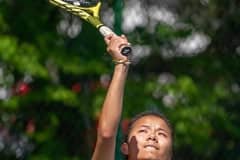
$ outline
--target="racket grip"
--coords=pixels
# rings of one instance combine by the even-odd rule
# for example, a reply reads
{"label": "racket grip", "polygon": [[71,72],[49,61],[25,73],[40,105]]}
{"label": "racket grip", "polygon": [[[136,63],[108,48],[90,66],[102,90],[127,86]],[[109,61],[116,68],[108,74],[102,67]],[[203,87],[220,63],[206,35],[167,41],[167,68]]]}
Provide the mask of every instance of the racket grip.
{"label": "racket grip", "polygon": [[[102,25],[104,26],[100,26],[99,30],[102,35],[105,36],[109,35],[110,34],[115,34],[109,27]],[[127,56],[131,55],[132,51],[132,48],[129,46],[124,46],[121,50],[122,55]]]}
{"label": "racket grip", "polygon": [[112,34],[116,34],[108,27],[103,25],[99,27],[99,30],[102,35],[105,36]]}

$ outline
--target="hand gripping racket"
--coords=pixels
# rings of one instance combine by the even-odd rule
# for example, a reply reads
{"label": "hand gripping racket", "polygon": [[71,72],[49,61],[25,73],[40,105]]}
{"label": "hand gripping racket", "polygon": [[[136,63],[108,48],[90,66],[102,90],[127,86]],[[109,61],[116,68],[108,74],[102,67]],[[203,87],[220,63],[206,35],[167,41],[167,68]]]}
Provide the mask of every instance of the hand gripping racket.
{"label": "hand gripping racket", "polygon": [[[49,0],[50,2],[51,3],[73,14],[78,16],[82,19],[88,22],[98,29],[100,33],[104,36],[111,34],[115,34],[112,30],[101,22],[99,17],[99,13],[101,5],[101,2],[98,0]],[[126,56],[128,56],[131,54],[132,50],[133,49],[129,46],[125,46],[121,49],[121,53]]]}

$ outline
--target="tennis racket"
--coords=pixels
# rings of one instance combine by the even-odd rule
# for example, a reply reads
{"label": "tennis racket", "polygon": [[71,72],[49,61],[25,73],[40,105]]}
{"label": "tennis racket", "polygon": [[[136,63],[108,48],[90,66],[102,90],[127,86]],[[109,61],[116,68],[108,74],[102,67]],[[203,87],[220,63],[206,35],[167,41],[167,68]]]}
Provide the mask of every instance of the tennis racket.
{"label": "tennis racket", "polygon": [[[98,0],[49,0],[50,2],[51,3],[73,14],[78,16],[82,19],[86,21],[91,24],[98,29],[100,33],[104,36],[111,34],[115,34],[111,29],[102,23],[99,17],[99,13],[101,5],[101,2]],[[121,52],[123,55],[128,56],[131,54],[132,50],[132,48],[128,45],[122,47]]]}

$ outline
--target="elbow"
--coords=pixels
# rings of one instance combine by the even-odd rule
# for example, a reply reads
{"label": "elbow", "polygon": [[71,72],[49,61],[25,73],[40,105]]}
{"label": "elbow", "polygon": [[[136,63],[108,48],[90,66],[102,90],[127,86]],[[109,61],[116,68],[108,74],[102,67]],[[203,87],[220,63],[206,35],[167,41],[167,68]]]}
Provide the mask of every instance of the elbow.
{"label": "elbow", "polygon": [[98,136],[99,136],[103,139],[111,139],[116,137],[116,131],[114,129],[104,128],[102,127],[98,129]]}

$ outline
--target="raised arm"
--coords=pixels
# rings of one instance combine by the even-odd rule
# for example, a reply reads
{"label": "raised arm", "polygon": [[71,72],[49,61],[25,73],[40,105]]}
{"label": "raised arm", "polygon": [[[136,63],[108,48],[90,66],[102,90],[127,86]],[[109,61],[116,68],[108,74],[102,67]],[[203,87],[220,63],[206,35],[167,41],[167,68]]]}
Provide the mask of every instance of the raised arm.
{"label": "raised arm", "polygon": [[120,51],[121,47],[128,44],[127,39],[123,36],[120,37],[115,35],[111,35],[104,38],[107,45],[107,50],[112,57],[113,60],[116,61],[116,66],[115,64],[112,80],[109,87],[102,109],[98,127],[97,141],[92,160],[114,160],[116,144],[116,139],[117,131],[122,112],[123,99],[125,82],[127,76],[128,68],[128,57],[121,55]]}

